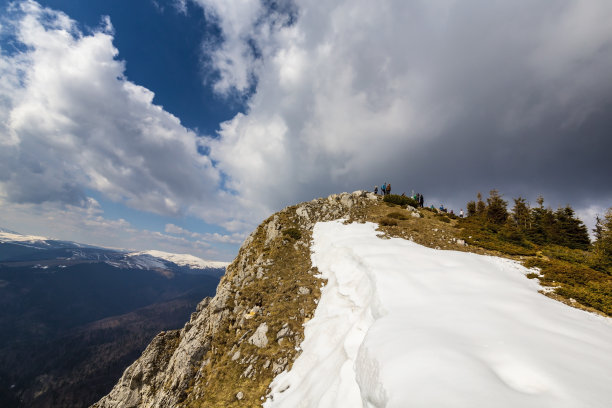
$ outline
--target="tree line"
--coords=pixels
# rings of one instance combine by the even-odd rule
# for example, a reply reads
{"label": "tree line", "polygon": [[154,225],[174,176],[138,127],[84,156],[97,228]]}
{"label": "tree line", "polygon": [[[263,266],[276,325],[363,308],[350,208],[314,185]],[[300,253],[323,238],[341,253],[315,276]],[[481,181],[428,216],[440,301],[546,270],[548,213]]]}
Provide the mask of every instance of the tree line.
{"label": "tree line", "polygon": [[607,211],[603,218],[597,217],[594,232],[595,242],[591,242],[587,228],[584,224],[576,215],[572,207],[567,205],[556,210],[544,206],[544,200],[541,196],[536,200],[537,205],[533,207],[522,197],[513,199],[513,207],[508,211],[508,202],[504,200],[497,190],[491,190],[485,202],[479,192],[476,200],[467,202],[467,220],[471,225],[475,223],[489,232],[493,233],[505,241],[530,248],[534,244],[539,246],[556,245],[591,252],[591,264],[599,269],[607,270],[612,267],[612,207]]}

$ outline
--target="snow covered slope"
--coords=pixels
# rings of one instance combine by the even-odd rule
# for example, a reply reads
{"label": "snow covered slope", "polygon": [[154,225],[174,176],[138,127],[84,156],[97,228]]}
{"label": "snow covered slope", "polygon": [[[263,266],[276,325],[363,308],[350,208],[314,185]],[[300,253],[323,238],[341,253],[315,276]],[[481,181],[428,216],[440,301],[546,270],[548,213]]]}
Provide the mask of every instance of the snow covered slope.
{"label": "snow covered slope", "polygon": [[538,293],[539,285],[523,275],[529,271],[517,263],[504,259],[461,252],[433,250],[405,240],[376,238],[376,224],[345,224],[335,221],[315,224],[312,261],[327,280],[313,319],[306,323],[303,350],[290,371],[276,376],[265,407],[398,407],[612,407],[612,320],[565,306]]}
{"label": "snow covered slope", "polygon": [[27,242],[31,243],[45,241],[49,240],[48,238],[40,236],[36,236],[24,235],[13,232],[8,230],[0,229],[0,242]]}
{"label": "snow covered slope", "polygon": [[177,268],[173,264],[193,270],[223,270],[230,263],[224,262],[210,261],[188,254],[177,254],[154,250],[131,252],[127,250],[105,248],[68,241],[55,240],[40,236],[23,235],[16,232],[0,228],[0,245],[7,244],[2,249],[2,255],[0,261],[27,261],[32,259],[32,252],[11,248],[10,244],[35,250],[35,260],[44,259],[45,250],[49,259],[63,259],[73,261],[80,260],[105,262],[113,266],[120,268],[153,269],[161,269],[172,270]]}
{"label": "snow covered slope", "polygon": [[166,260],[175,263],[176,265],[188,267],[192,269],[219,268],[224,268],[230,263],[226,262],[208,261],[189,254],[177,254],[154,250],[147,250],[149,251],[144,251],[129,253],[128,256],[133,257],[137,257],[143,255],[149,255],[152,257]]}

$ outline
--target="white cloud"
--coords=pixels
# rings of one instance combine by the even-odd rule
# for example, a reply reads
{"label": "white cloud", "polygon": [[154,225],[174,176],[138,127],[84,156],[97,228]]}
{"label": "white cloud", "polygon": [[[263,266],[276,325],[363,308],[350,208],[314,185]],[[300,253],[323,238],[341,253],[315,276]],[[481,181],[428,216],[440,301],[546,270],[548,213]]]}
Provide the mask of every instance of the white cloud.
{"label": "white cloud", "polygon": [[[58,203],[92,209],[86,190],[95,190],[107,197],[137,209],[163,214],[189,214],[226,228],[231,234],[208,235],[167,227],[167,239],[199,239],[203,242],[236,242],[273,209],[334,192],[369,187],[389,180],[398,191],[415,189],[439,200],[465,202],[479,190],[523,184],[529,191],[518,191],[526,196],[557,191],[562,197],[568,184],[576,187],[575,197],[594,201],[585,195],[609,187],[610,111],[612,104],[612,24],[612,3],[604,0],[577,3],[555,0],[490,2],[481,0],[402,1],[326,1],[192,0],[220,25],[224,42],[205,45],[206,59],[220,73],[214,88],[221,94],[248,93],[257,85],[244,113],[221,125],[218,139],[207,139],[182,126],[179,119],[153,104],[153,92],[125,79],[124,66],[114,45],[111,19],[104,18],[98,31],[83,34],[67,15],[43,8],[33,1],[19,2],[4,26],[27,48],[17,51],[3,49],[0,61],[0,198],[5,206],[16,203]],[[197,153],[197,147],[210,148],[210,158]]]}
{"label": "white cloud", "polygon": [[160,250],[173,253],[189,253],[206,259],[230,261],[235,255],[234,249],[218,244],[223,243],[235,244],[243,242],[237,234],[224,235],[220,234],[197,234],[182,229],[182,236],[176,236],[180,227],[174,226],[166,229],[166,233],[136,227],[124,219],[110,219],[105,217],[95,200],[88,198],[86,207],[66,205],[48,202],[40,204],[7,204],[0,201],[0,210],[2,214],[2,227],[28,234],[34,231],[49,238],[66,240],[119,249],[144,250]]}
{"label": "white cloud", "polygon": [[187,0],[175,0],[173,3],[174,8],[179,12],[185,14],[187,13]]}
{"label": "white cloud", "polygon": [[[612,3],[605,0],[579,3],[547,0],[507,2],[464,1],[300,1],[295,24],[279,24],[280,18],[267,18],[263,2],[197,0],[217,17],[227,41],[212,57],[222,76],[217,88],[245,90],[248,76],[257,75],[257,87],[246,112],[223,124],[218,139],[211,142],[211,156],[229,179],[227,184],[236,191],[242,204],[255,203],[271,208],[342,190],[370,187],[388,180],[407,190],[427,188],[430,196],[472,195],[482,187],[503,189],[526,180],[528,190],[521,194],[562,192],[567,181],[594,194],[603,189],[611,166],[602,153],[590,158],[588,146],[611,142],[602,132],[581,130],[586,124],[606,128],[594,115],[611,110],[612,84],[609,80],[612,63]],[[588,171],[581,165],[569,171],[566,162],[573,159],[597,167]],[[247,39],[259,50],[258,59],[248,52]]]}
{"label": "white cloud", "polygon": [[170,234],[181,235],[189,235],[192,234],[188,231],[180,227],[173,224],[166,224],[165,228],[165,232]]}
{"label": "white cloud", "polygon": [[204,242],[232,244],[241,244],[246,237],[245,233],[222,234],[216,233],[201,233],[193,232],[172,224],[166,224],[165,228],[165,232],[169,234],[186,236]]}
{"label": "white cloud", "polygon": [[125,64],[118,57],[118,51],[113,45],[113,29],[109,16],[104,16],[99,30],[87,33],[80,32],[75,22],[63,13],[44,8],[33,0],[13,4],[3,27],[4,32],[13,35],[23,47],[20,51],[1,50],[0,67],[0,188],[6,202],[25,203],[57,202],[81,206],[87,206],[87,189],[95,190],[114,201],[124,203],[133,208],[165,215],[190,214],[217,224],[252,217],[252,213],[238,208],[238,202],[225,199],[220,187],[220,176],[208,157],[198,153],[198,148],[206,145],[207,139],[182,126],[179,119],[153,103],[154,93],[130,81],[124,76]]}
{"label": "white cloud", "polygon": [[269,46],[268,41],[274,42],[274,37],[279,28],[287,25],[295,8],[291,0],[283,0],[270,2],[274,7],[265,7],[260,0],[191,0],[203,8],[209,20],[216,21],[222,32],[223,40],[220,44],[204,42],[204,51],[212,66],[220,76],[214,84],[215,90],[222,94],[230,94],[235,91],[240,93],[247,92],[254,83],[259,74],[259,70],[262,69],[260,54],[265,51],[258,47]]}

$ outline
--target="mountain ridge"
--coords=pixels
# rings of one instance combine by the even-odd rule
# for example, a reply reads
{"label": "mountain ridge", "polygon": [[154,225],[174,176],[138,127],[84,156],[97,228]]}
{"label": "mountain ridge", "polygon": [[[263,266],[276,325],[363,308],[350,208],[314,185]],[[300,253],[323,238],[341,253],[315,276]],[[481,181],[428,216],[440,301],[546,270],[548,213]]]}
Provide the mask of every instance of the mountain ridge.
{"label": "mountain ridge", "polygon": [[[0,262],[24,262],[31,254],[24,248],[28,248],[37,251],[44,250],[55,250],[59,253],[54,257],[59,261],[64,260],[70,263],[81,261],[103,261],[113,266],[120,267],[133,267],[148,269],[174,269],[169,263],[189,269],[199,269],[224,270],[229,263],[225,262],[206,260],[190,254],[178,254],[155,250],[136,251],[125,249],[114,249],[75,242],[51,239],[41,236],[26,235],[0,228],[0,245],[10,245],[21,246],[25,249],[19,252],[24,253],[11,257],[4,255],[0,255]],[[46,256],[42,252],[39,256]],[[10,253],[6,250],[2,252]]]}
{"label": "mountain ridge", "polygon": [[[303,324],[313,317],[323,282],[319,277],[317,269],[312,267],[310,256],[310,242],[314,225],[318,222],[344,219],[348,222],[378,221],[389,212],[390,207],[374,194],[361,191],[337,194],[288,207],[269,217],[247,238],[219,284],[216,296],[202,301],[188,323],[180,330],[160,333],[147,348],[141,357],[130,366],[110,393],[92,407],[123,407],[134,406],[163,407],[167,406],[192,407],[203,405],[212,407],[249,406],[261,404],[273,377],[290,367],[299,353],[299,347],[304,335]],[[452,227],[430,217],[440,234],[416,233],[424,226],[419,221],[423,216],[413,207],[405,210],[406,216],[414,220],[416,229],[412,239],[441,247],[459,249],[464,248],[464,243],[452,238]]]}
{"label": "mountain ridge", "polygon": [[[450,250],[505,257],[517,261],[523,261],[522,255],[512,255],[466,243],[457,219],[433,209],[402,206],[381,200],[380,196],[362,191],[337,194],[288,207],[272,215],[258,226],[246,240],[218,286],[216,297],[204,299],[183,329],[160,333],[137,360],[125,371],[111,392],[91,407],[207,407],[260,406],[270,395],[270,383],[280,373],[289,371],[301,353],[301,345],[304,338],[304,325],[312,319],[326,282],[311,261],[311,244],[314,225],[323,221],[343,220],[346,224],[370,222],[377,224],[380,239],[401,238],[438,250]],[[567,301],[573,306],[580,305]]]}

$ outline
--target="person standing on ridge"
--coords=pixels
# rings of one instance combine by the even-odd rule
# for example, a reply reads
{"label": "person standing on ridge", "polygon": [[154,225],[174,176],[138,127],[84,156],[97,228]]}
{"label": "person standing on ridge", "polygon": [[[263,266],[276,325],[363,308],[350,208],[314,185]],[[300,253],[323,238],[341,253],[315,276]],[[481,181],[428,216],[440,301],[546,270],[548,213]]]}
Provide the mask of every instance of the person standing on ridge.
{"label": "person standing on ridge", "polygon": [[391,187],[390,183],[387,183],[386,189],[386,193],[388,196],[391,192]]}
{"label": "person standing on ridge", "polygon": [[381,190],[381,194],[384,196],[386,192],[386,183],[383,183]]}
{"label": "person standing on ridge", "polygon": [[375,186],[374,189],[374,194],[377,195],[378,195],[378,186]]}
{"label": "person standing on ridge", "polygon": [[424,205],[424,199],[422,194],[420,194],[419,197],[419,206],[422,208]]}
{"label": "person standing on ridge", "polygon": [[462,208],[460,211],[460,216],[459,214],[460,218],[462,218],[464,217],[464,213]]}

